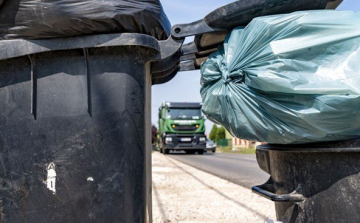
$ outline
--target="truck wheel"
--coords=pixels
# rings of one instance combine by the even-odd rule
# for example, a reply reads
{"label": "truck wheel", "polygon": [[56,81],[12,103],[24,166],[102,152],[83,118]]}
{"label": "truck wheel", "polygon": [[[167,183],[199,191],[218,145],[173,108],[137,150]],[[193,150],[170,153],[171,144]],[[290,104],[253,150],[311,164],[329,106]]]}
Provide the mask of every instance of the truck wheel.
{"label": "truck wheel", "polygon": [[164,151],[164,154],[169,154],[169,149],[164,149],[163,153]]}
{"label": "truck wheel", "polygon": [[216,151],[216,149],[214,149],[213,148],[212,153],[215,153]]}
{"label": "truck wheel", "polygon": [[204,150],[198,150],[198,153],[199,155],[203,155],[204,154]]}
{"label": "truck wheel", "polygon": [[162,148],[159,148],[160,153],[164,153],[163,152]]}

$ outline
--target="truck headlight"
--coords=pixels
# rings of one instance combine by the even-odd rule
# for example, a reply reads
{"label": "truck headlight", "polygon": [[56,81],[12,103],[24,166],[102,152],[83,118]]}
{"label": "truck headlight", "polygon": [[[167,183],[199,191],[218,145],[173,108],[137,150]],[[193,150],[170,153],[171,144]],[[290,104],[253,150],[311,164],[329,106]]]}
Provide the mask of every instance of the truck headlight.
{"label": "truck headlight", "polygon": [[172,142],[172,138],[170,137],[165,137],[165,143],[167,143]]}
{"label": "truck headlight", "polygon": [[200,137],[199,140],[201,142],[205,142],[206,140],[206,138],[204,137]]}

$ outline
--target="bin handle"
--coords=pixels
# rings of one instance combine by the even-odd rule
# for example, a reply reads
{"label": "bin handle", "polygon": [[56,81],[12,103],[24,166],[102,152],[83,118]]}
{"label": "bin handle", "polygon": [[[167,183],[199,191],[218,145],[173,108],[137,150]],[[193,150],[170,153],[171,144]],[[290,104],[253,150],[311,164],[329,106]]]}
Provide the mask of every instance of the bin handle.
{"label": "bin handle", "polygon": [[283,194],[279,195],[280,194],[275,194],[272,192],[270,191],[274,191],[274,188],[272,183],[269,183],[273,181],[270,179],[268,182],[262,185],[254,186],[252,187],[252,191],[257,194],[270,200],[276,202],[290,202],[292,203],[301,202],[305,200],[305,197],[301,194],[296,191],[298,190],[296,190],[291,193],[287,194]]}

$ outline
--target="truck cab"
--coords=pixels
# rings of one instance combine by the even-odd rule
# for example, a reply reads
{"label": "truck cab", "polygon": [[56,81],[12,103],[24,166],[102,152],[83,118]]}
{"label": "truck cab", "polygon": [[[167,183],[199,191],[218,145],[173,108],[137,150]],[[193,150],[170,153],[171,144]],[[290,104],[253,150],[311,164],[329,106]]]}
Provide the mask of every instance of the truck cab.
{"label": "truck cab", "polygon": [[194,153],[203,154],[206,147],[205,124],[205,120],[201,111],[202,103],[189,103],[169,102],[165,102],[159,109],[159,119],[158,142],[159,148],[161,153],[168,154],[170,150],[175,151],[184,151],[187,153]]}

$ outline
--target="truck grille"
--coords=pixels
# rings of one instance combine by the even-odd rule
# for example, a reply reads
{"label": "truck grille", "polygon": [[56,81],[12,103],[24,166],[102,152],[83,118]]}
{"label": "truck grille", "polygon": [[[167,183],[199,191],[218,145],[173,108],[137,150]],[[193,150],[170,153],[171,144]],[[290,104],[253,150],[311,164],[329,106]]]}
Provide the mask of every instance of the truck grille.
{"label": "truck grille", "polygon": [[193,148],[195,146],[191,145],[179,145],[180,148]]}
{"label": "truck grille", "polygon": [[173,128],[173,129],[177,131],[193,131],[197,130],[197,129],[196,125],[176,125],[171,127]]}

